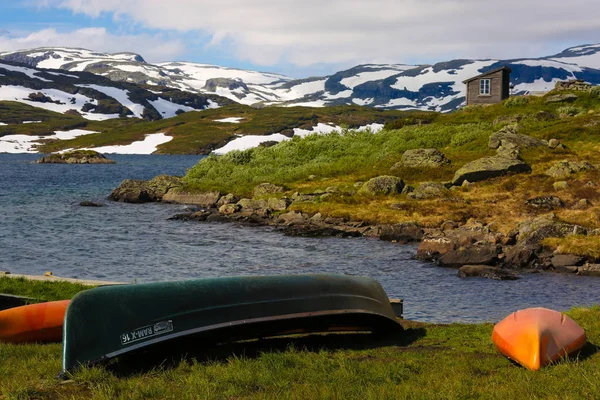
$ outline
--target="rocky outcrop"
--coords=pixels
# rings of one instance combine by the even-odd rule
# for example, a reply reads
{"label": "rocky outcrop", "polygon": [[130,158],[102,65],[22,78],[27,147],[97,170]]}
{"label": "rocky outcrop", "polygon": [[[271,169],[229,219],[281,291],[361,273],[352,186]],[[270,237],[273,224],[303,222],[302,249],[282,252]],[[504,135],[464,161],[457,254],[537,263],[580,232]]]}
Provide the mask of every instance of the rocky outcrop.
{"label": "rocky outcrop", "polygon": [[457,276],[461,278],[476,277],[480,277],[495,280],[516,280],[520,278],[513,273],[504,269],[499,268],[485,265],[467,265],[469,266],[464,266],[459,269]]}
{"label": "rocky outcrop", "polygon": [[165,202],[183,204],[194,205],[205,208],[209,208],[216,207],[217,203],[221,197],[221,193],[217,191],[195,193],[191,193],[175,189],[167,192],[161,200]]}
{"label": "rocky outcrop", "polygon": [[496,149],[499,156],[513,158],[520,158],[520,150],[541,147],[546,147],[546,144],[540,140],[529,136],[516,133],[515,129],[507,127],[491,135],[487,146],[492,149]]}
{"label": "rocky outcrop", "polygon": [[109,196],[109,200],[131,203],[140,203],[161,201],[164,197],[171,189],[181,186],[181,178],[167,175],[160,175],[148,181],[144,180],[124,180]]}
{"label": "rocky outcrop", "polygon": [[585,161],[581,162],[570,161],[566,160],[563,160],[558,162],[553,165],[549,169],[545,171],[545,174],[555,179],[565,179],[576,173],[587,170],[592,170],[596,168],[593,165]]}
{"label": "rocky outcrop", "polygon": [[263,197],[274,195],[278,195],[282,194],[285,190],[282,186],[275,185],[270,183],[262,183],[254,188],[253,193],[253,197],[257,198],[265,196]]}
{"label": "rocky outcrop", "polygon": [[410,193],[408,193],[408,197],[416,199],[427,199],[439,197],[443,196],[449,193],[449,191],[442,183],[434,182],[426,182],[421,184]]}
{"label": "rocky outcrop", "polygon": [[424,235],[423,229],[416,224],[411,222],[402,223],[391,225],[386,225],[380,226],[380,232],[379,236],[381,240],[395,242],[403,244],[420,241]]}
{"label": "rocky outcrop", "polygon": [[35,162],[37,163],[42,164],[114,164],[115,162],[107,158],[102,154],[95,151],[87,150],[77,150],[63,153],[56,153],[45,156]]}
{"label": "rocky outcrop", "polygon": [[569,102],[573,102],[577,100],[577,95],[568,93],[570,94],[560,94],[548,96],[545,101],[547,104],[554,103]]}
{"label": "rocky outcrop", "polygon": [[481,244],[476,244],[452,250],[445,254],[437,260],[438,265],[444,267],[459,268],[465,265],[495,265],[498,260],[498,253],[496,245],[483,243]]}
{"label": "rocky outcrop", "polygon": [[407,150],[402,156],[401,161],[395,164],[392,170],[402,167],[421,168],[438,168],[451,163],[442,152],[437,149],[414,149],[412,150]]}
{"label": "rocky outcrop", "polygon": [[371,179],[367,182],[359,189],[358,193],[368,195],[387,195],[398,194],[402,193],[404,186],[404,181],[398,177],[392,176],[380,176]]}
{"label": "rocky outcrop", "polygon": [[555,86],[555,90],[562,91],[591,91],[592,85],[586,82],[582,79],[574,79],[572,80],[564,81],[560,81],[556,82]]}
{"label": "rocky outcrop", "polygon": [[80,206],[85,207],[103,207],[103,204],[90,201],[83,201],[79,203]]}
{"label": "rocky outcrop", "polygon": [[475,160],[465,165],[456,172],[453,181],[453,185],[461,185],[466,180],[470,182],[475,182],[509,174],[528,173],[532,171],[531,167],[525,162],[515,158],[502,157],[498,156],[492,156]]}
{"label": "rocky outcrop", "polygon": [[535,209],[552,210],[564,207],[564,203],[559,197],[555,196],[540,196],[538,197],[532,198],[525,201],[525,205],[530,208]]}

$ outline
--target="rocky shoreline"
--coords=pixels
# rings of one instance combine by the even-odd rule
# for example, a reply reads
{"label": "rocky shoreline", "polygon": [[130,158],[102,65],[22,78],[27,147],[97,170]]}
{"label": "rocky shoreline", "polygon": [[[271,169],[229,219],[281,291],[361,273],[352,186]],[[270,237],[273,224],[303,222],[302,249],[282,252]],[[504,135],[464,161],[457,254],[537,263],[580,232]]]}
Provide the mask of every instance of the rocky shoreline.
{"label": "rocky shoreline", "polygon": [[[419,243],[415,258],[434,263],[440,267],[455,268],[459,277],[481,277],[499,280],[517,280],[520,274],[545,271],[588,276],[600,276],[600,260],[568,254],[557,254],[544,247],[542,241],[548,237],[560,238],[576,234],[600,235],[600,233],[578,225],[560,222],[552,212],[522,222],[508,234],[498,232],[494,225],[471,219],[463,223],[447,220],[437,228],[423,227],[414,222],[394,224],[370,224],[365,222],[300,212],[290,208],[293,204],[315,201],[333,194],[337,188],[330,188],[318,193],[294,193],[291,197],[287,196],[283,187],[267,183],[259,185],[255,188],[252,198],[239,198],[232,194],[224,195],[218,192],[188,193],[181,190],[181,178],[162,175],[149,181],[135,180],[126,180],[109,195],[110,200],[133,203],[157,202],[189,204],[189,211],[172,216],[171,220],[217,223],[232,222],[262,226],[271,226],[286,235],[310,237],[369,237],[401,244]],[[552,198],[535,200],[544,206]]]}

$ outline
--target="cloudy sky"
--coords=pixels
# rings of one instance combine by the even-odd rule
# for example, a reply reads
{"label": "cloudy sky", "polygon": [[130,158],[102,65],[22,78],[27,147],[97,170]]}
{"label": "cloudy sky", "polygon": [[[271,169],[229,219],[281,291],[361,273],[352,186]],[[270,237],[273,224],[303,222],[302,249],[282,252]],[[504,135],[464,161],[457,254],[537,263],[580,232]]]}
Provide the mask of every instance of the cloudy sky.
{"label": "cloudy sky", "polygon": [[600,42],[600,0],[572,0],[568,2],[551,0],[230,0],[0,0],[0,51],[5,51],[45,46],[70,46],[110,52],[132,51],[140,54],[149,61],[170,61],[181,60],[276,72],[298,77],[327,74],[362,63],[394,63],[423,64],[459,58],[509,58],[545,56],[559,52],[570,46]]}

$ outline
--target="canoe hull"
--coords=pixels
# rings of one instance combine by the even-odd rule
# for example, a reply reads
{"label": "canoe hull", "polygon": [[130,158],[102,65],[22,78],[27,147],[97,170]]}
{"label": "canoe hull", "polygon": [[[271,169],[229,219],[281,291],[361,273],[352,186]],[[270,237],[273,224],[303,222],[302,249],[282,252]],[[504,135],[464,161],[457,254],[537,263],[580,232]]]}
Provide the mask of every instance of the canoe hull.
{"label": "canoe hull", "polygon": [[41,342],[60,342],[62,338],[63,322],[69,300],[35,304],[12,308],[0,311],[0,341],[14,343]]}
{"label": "canoe hull", "polygon": [[73,298],[65,319],[63,371],[156,346],[164,347],[180,339],[193,337],[200,344],[300,333],[328,331],[365,331],[401,329],[390,305],[386,294],[377,282],[367,278],[332,275],[303,275],[297,276],[236,277],[95,288],[79,294]]}
{"label": "canoe hull", "polygon": [[577,352],[586,344],[586,338],[584,330],[573,320],[560,312],[543,308],[532,308],[514,312],[494,327],[492,338],[493,342],[501,353],[525,367],[531,370],[538,370],[547,365]]}

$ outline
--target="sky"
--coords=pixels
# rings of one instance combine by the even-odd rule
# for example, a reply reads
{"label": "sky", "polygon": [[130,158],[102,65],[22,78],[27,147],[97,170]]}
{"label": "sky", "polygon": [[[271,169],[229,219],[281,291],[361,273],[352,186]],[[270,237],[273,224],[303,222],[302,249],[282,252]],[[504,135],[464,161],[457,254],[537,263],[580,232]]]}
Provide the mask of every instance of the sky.
{"label": "sky", "polygon": [[107,52],[136,52],[150,62],[171,61],[188,61],[279,73],[298,78],[326,75],[364,63],[427,64],[459,58],[502,58],[540,57],[554,54],[574,45],[600,43],[600,0],[571,0],[567,3],[555,0],[238,0],[0,0],[0,52],[40,47],[78,47]]}

